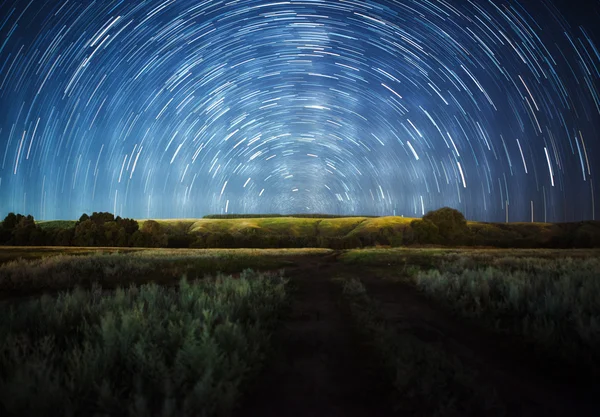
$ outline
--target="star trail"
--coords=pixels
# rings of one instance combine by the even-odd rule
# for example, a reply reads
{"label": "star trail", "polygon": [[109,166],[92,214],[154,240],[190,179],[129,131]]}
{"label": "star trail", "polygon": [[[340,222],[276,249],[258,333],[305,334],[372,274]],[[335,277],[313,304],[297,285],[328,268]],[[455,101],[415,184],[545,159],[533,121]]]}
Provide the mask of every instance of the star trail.
{"label": "star trail", "polygon": [[408,0],[384,1],[348,0],[279,1],[231,0],[74,1],[13,0],[0,2],[0,213],[23,212],[41,219],[74,219],[84,212],[107,211],[133,218],[197,217],[212,213],[321,213],[419,216],[442,205],[458,208],[470,219],[489,221],[571,221],[597,218],[600,182],[600,0],[565,2],[542,1]]}

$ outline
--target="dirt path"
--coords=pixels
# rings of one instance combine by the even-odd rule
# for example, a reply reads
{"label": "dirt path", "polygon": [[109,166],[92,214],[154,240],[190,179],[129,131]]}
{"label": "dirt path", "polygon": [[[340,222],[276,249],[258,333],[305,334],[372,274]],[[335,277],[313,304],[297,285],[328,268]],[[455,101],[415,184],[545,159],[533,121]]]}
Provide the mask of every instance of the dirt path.
{"label": "dirt path", "polygon": [[365,348],[357,338],[352,327],[352,322],[339,307],[339,287],[330,280],[335,256],[308,260],[299,267],[287,272],[295,288],[288,318],[274,338],[275,348],[279,355],[267,360],[267,369],[247,396],[239,411],[239,417],[294,417],[325,416],[329,417],[388,416],[392,414],[385,396],[387,390],[381,386],[381,379],[366,359],[369,355],[364,352]]}
{"label": "dirt path", "polygon": [[551,374],[552,363],[547,364],[548,372],[540,373],[537,367],[541,361],[535,358],[535,353],[514,339],[499,335],[453,316],[439,306],[427,299],[410,285],[392,282],[381,277],[337,262],[337,254],[302,260],[304,264],[288,269],[287,273],[295,288],[288,317],[274,338],[276,356],[267,359],[266,369],[246,397],[238,414],[239,417],[279,417],[283,415],[293,417],[326,416],[330,417],[387,416],[393,415],[388,398],[392,388],[384,382],[379,369],[368,360],[373,354],[358,336],[351,318],[340,305],[340,287],[330,279],[340,275],[362,279],[371,297],[381,303],[382,312],[388,320],[402,323],[403,331],[409,331],[423,341],[441,346],[446,351],[460,358],[463,363],[478,371],[478,380],[496,389],[510,417],[600,416],[597,400],[579,390],[575,380]]}
{"label": "dirt path", "polygon": [[553,363],[546,363],[546,370],[542,373],[536,367],[540,362],[532,349],[527,349],[515,339],[499,335],[468,322],[453,317],[446,311],[427,299],[414,288],[407,284],[387,281],[380,277],[364,274],[362,280],[370,296],[381,303],[381,310],[387,320],[401,324],[403,331],[407,331],[425,341],[443,346],[444,350],[457,356],[467,365],[477,370],[481,381],[494,387],[507,407],[509,416],[600,416],[599,402],[576,387],[578,381],[552,376]]}

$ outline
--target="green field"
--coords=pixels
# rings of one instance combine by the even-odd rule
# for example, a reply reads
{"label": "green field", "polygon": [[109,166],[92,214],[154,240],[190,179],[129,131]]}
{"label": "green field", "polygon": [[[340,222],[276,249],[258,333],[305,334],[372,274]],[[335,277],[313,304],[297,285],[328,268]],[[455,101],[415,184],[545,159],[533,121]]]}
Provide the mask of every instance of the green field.
{"label": "green field", "polygon": [[[171,230],[179,230],[191,233],[228,233],[234,235],[244,235],[256,233],[262,235],[287,235],[295,237],[334,237],[341,238],[349,236],[376,233],[385,228],[390,228],[398,230],[409,225],[413,218],[407,218],[390,216],[377,218],[357,217],[347,217],[330,219],[285,217],[269,218],[210,219],[192,219],[154,220]],[[141,226],[145,220],[138,220]]]}

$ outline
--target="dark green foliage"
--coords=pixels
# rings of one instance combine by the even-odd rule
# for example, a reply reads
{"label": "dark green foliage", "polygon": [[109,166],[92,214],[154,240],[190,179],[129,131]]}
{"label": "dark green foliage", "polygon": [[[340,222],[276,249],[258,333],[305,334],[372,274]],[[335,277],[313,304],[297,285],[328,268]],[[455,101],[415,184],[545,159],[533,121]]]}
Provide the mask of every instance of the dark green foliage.
{"label": "dark green foliage", "polygon": [[10,240],[11,240],[12,234],[10,230],[5,229],[2,227],[0,227],[0,244],[9,244]]}
{"label": "dark green foliage", "polygon": [[583,222],[559,223],[554,225],[555,233],[549,241],[547,246],[558,248],[567,248],[580,247],[585,248],[600,247],[600,221],[587,221]]}
{"label": "dark green foliage", "polygon": [[3,221],[0,230],[0,243],[21,246],[42,245],[46,244],[46,234],[35,222],[33,216],[29,215],[25,216],[20,214],[9,213]]}
{"label": "dark green foliage", "polygon": [[[194,236],[185,234],[178,234],[176,235],[168,236],[167,241],[166,248],[190,248],[191,244],[195,241]],[[220,246],[223,247],[231,247],[229,246]]]}
{"label": "dark green foliage", "polygon": [[437,226],[442,243],[447,244],[452,244],[457,245],[466,243],[469,237],[469,229],[464,215],[459,211],[455,209],[447,207],[444,207],[437,210],[428,212],[423,218],[423,220],[427,220]]}
{"label": "dark green foliage", "polygon": [[559,259],[519,258],[508,256],[488,257],[479,259],[468,254],[447,256],[448,261],[442,263],[434,269],[417,272],[411,278],[418,288],[436,300],[450,306],[459,314],[478,319],[498,331],[518,335],[539,346],[555,359],[566,361],[570,366],[577,365],[596,376],[600,376],[600,316],[598,308],[598,299],[600,292],[600,282],[598,278],[600,263],[597,258],[580,259],[566,258]]}
{"label": "dark green foliage", "polygon": [[[152,246],[152,239],[136,235],[139,229],[138,222],[132,219],[117,217],[115,218],[113,214],[104,212],[95,212],[90,216],[84,214],[81,216],[74,229],[71,243],[77,246],[113,246],[117,247],[140,246]],[[60,238],[64,242],[68,236],[64,235]]]}
{"label": "dark green foliage", "polygon": [[114,214],[107,212],[93,212],[93,214],[88,218],[92,221],[98,225],[102,225],[107,222],[111,222],[115,220]]}
{"label": "dark green foliage", "polygon": [[262,365],[269,342],[269,334],[286,299],[285,282],[281,276],[257,274],[246,270],[239,278],[221,277],[189,283],[183,278],[177,289],[148,285],[107,293],[95,286],[90,292],[78,289],[54,298],[46,296],[20,305],[7,312],[0,324],[0,411],[6,416],[84,416],[101,415],[124,416],[230,416],[242,391]]}
{"label": "dark green foliage", "polygon": [[43,244],[43,240],[41,238],[41,231],[38,232],[33,216],[29,215],[25,217],[21,217],[18,222],[12,230],[13,240],[14,244],[20,246],[32,245],[39,244]]}
{"label": "dark green foliage", "polygon": [[472,244],[480,246],[493,246],[506,248],[513,247],[519,247],[519,245],[525,246],[526,244],[519,233],[502,226],[502,224],[486,223],[482,223],[470,229],[472,230],[471,239]]}
{"label": "dark green foliage", "polygon": [[324,248],[328,248],[338,250],[350,249],[361,248],[362,244],[361,239],[357,236],[349,236],[345,237],[321,237],[317,240],[318,246]]}
{"label": "dark green foliage", "polygon": [[168,237],[162,226],[157,222],[153,220],[146,220],[139,231],[134,232],[133,245],[139,247],[165,247],[168,243]]}
{"label": "dark green foliage", "polygon": [[441,239],[438,226],[431,221],[425,218],[422,220],[415,220],[411,222],[412,235],[413,243],[422,244],[434,244],[439,243]]}
{"label": "dark green foliage", "polygon": [[48,231],[48,235],[52,240],[48,239],[47,244],[51,245],[64,246],[68,246],[72,244],[75,232],[75,228],[70,227],[65,229],[51,230]]}
{"label": "dark green foliage", "polygon": [[5,218],[2,223],[2,227],[6,230],[11,231],[15,228],[18,223],[24,216],[20,214],[16,214],[11,212]]}
{"label": "dark green foliage", "polygon": [[127,218],[122,218],[118,216],[117,216],[115,220],[118,225],[122,228],[123,228],[126,235],[132,235],[137,231],[139,230],[139,225],[137,221],[133,219]]}
{"label": "dark green foliage", "polygon": [[76,226],[75,230],[75,234],[73,240],[74,246],[100,246],[100,243],[103,238],[101,228],[95,222],[90,219],[87,219]]}

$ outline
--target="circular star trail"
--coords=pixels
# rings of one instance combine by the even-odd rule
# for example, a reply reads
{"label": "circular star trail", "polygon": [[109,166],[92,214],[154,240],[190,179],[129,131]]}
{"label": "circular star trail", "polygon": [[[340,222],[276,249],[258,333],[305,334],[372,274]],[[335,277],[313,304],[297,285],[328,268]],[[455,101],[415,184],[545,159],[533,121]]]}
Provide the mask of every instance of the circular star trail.
{"label": "circular star trail", "polygon": [[190,0],[142,1],[13,0],[0,2],[0,213],[11,211],[30,213],[41,219],[77,218],[82,212],[107,211],[134,218],[195,217],[211,213],[319,213],[417,216],[442,206],[456,207],[470,219],[493,221],[556,221],[592,219],[597,211],[600,114],[600,2],[505,1],[433,0],[194,1]]}

